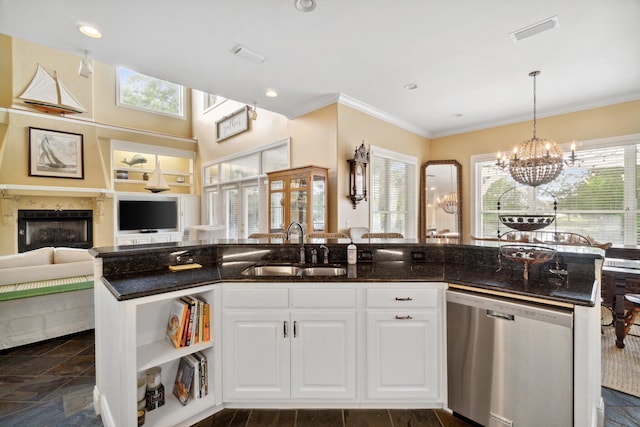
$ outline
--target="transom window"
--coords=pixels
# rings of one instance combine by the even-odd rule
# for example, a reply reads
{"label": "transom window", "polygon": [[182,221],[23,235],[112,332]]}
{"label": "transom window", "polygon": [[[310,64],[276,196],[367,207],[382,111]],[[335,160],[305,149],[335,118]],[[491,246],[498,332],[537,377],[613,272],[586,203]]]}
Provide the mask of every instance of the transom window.
{"label": "transom window", "polygon": [[185,118],[184,105],[184,87],[180,85],[136,72],[122,67],[117,67],[117,103],[120,105],[161,114]]}
{"label": "transom window", "polygon": [[[640,215],[637,204],[640,189],[638,172],[640,159],[640,134],[580,143],[576,164],[572,167],[565,166],[556,180],[538,189],[518,185],[507,172],[495,166],[495,157],[490,155],[472,156],[475,180],[475,194],[472,209],[474,235],[481,237],[496,237],[498,228],[497,200],[511,189],[518,197],[510,196],[508,205],[501,204],[500,213],[537,213],[552,210],[547,192],[557,201],[556,223],[543,230],[547,231],[570,232],[577,233],[601,243],[610,242],[616,245],[640,245]],[[499,231],[508,232],[508,228],[502,225]],[[565,154],[569,147],[563,147]]]}

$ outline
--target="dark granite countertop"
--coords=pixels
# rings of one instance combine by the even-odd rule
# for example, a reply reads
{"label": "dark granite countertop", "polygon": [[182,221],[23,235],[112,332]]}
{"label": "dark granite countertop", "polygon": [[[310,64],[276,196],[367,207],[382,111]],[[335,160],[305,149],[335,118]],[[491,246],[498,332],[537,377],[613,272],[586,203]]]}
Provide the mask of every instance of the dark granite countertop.
{"label": "dark granite countertop", "polygon": [[[295,258],[297,245],[254,245],[238,244],[216,245],[170,245],[171,250],[191,249],[202,268],[173,272],[168,269],[168,247],[152,248],[137,247],[121,251],[116,248],[92,248],[93,255],[102,258],[105,264],[103,281],[117,300],[125,300],[221,282],[256,283],[275,282],[293,283],[420,282],[444,282],[472,287],[480,291],[494,291],[512,294],[516,297],[531,297],[568,304],[592,306],[597,299],[594,260],[602,256],[591,253],[561,253],[559,259],[568,266],[566,276],[562,277],[544,272],[542,266],[531,266],[528,281],[524,281],[521,265],[503,261],[503,268],[497,273],[497,248],[460,245],[430,246],[400,243],[393,245],[359,245],[359,251],[369,252],[373,259],[349,267],[346,263],[346,244],[331,244],[331,264],[346,267],[348,272],[345,276],[329,277],[251,277],[242,275],[242,271],[251,265],[284,262]],[[416,253],[425,255],[421,260],[411,260]]]}

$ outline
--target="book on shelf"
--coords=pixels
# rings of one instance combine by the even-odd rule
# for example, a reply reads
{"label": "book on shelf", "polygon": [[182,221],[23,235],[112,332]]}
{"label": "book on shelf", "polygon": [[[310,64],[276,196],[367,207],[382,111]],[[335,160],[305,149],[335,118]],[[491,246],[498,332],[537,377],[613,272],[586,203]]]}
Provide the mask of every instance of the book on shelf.
{"label": "book on shelf", "polygon": [[193,370],[193,377],[191,387],[189,391],[190,397],[195,400],[200,398],[200,362],[195,358],[193,354],[191,354],[184,357]]}
{"label": "book on shelf", "polygon": [[181,343],[180,347],[185,347],[187,344],[187,340],[188,334],[191,309],[189,303],[182,298],[181,299],[186,308],[186,312],[184,326],[182,329],[181,338]]}
{"label": "book on shelf", "polygon": [[208,369],[206,356],[201,352],[196,352],[191,355],[199,362],[199,397],[201,398],[208,395],[208,373],[207,369]]}
{"label": "book on shelf", "polygon": [[171,305],[166,332],[166,337],[171,344],[176,348],[180,348],[186,317],[186,306],[181,300],[173,300]]}
{"label": "book on shelf", "polygon": [[203,300],[203,313],[202,320],[203,324],[202,333],[202,341],[207,342],[211,340],[211,336],[210,329],[211,328],[210,321],[210,304]]}
{"label": "book on shelf", "polygon": [[209,342],[211,339],[211,321],[210,304],[200,297],[187,296],[183,296],[172,301],[167,326],[166,338],[176,348],[184,347],[203,342]]}
{"label": "book on shelf", "polygon": [[189,398],[192,385],[194,378],[194,367],[183,356],[180,360],[173,388],[173,393],[184,407],[187,403]]}

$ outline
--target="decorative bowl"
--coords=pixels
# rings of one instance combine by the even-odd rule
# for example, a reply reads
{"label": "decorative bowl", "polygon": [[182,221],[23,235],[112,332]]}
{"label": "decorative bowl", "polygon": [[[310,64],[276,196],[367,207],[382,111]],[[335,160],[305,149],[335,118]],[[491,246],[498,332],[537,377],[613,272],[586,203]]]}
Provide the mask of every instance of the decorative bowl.
{"label": "decorative bowl", "polygon": [[553,223],[555,219],[555,215],[499,215],[499,218],[502,224],[510,228],[520,231],[532,231],[544,228]]}

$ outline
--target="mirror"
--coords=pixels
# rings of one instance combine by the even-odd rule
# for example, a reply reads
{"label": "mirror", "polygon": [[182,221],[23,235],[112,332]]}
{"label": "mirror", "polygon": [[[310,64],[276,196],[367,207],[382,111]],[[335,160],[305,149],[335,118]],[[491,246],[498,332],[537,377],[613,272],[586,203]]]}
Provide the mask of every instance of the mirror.
{"label": "mirror", "polygon": [[421,231],[421,235],[428,240],[433,239],[459,239],[462,234],[462,214],[461,203],[462,199],[461,182],[461,164],[455,160],[428,161],[423,167],[422,177]]}

